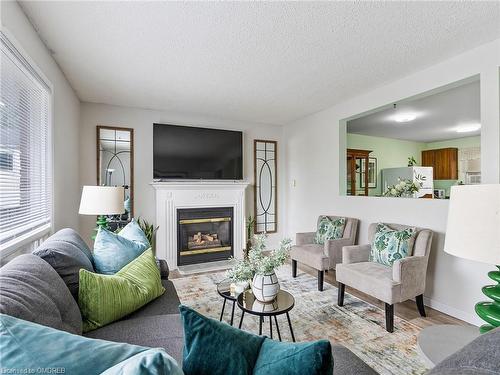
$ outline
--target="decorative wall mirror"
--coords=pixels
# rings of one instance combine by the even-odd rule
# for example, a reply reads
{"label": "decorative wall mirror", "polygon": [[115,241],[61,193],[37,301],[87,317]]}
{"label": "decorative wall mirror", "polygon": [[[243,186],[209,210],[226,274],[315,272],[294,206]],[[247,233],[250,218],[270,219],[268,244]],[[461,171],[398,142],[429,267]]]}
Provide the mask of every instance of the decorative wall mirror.
{"label": "decorative wall mirror", "polygon": [[255,228],[255,233],[272,233],[277,232],[277,162],[277,142],[265,140],[254,140],[254,206]]}
{"label": "decorative wall mirror", "polygon": [[126,212],[122,215],[117,215],[108,219],[108,223],[113,230],[126,224],[133,216],[133,205],[134,193],[133,188],[134,184],[133,173],[134,148],[133,141],[133,129],[129,128],[104,126],[97,126],[97,185],[102,186],[123,186],[125,191],[124,201],[124,205]]}
{"label": "decorative wall mirror", "polygon": [[421,94],[410,98],[404,99],[344,120],[345,127],[340,126],[340,138],[345,137],[345,150],[341,162],[345,168],[345,177],[341,178],[341,194],[354,195],[415,198],[431,198],[448,199],[451,186],[458,184],[476,184],[481,182],[481,130],[480,107],[480,84],[478,75]]}

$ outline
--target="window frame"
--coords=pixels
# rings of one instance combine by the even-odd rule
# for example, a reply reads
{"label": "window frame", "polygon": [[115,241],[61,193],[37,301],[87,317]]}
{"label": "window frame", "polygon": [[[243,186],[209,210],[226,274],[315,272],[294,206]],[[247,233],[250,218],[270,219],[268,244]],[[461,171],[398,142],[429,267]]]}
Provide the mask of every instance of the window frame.
{"label": "window frame", "polygon": [[[16,64],[21,65],[27,64],[29,67],[49,89],[48,122],[47,140],[48,160],[47,172],[50,182],[50,222],[43,226],[30,231],[3,244],[0,248],[0,259],[7,257],[27,246],[39,240],[48,234],[53,233],[54,229],[55,206],[54,151],[54,87],[52,83],[22,46],[21,44],[7,28],[2,27],[0,33],[17,53],[16,60]],[[19,61],[19,57],[25,61]]]}

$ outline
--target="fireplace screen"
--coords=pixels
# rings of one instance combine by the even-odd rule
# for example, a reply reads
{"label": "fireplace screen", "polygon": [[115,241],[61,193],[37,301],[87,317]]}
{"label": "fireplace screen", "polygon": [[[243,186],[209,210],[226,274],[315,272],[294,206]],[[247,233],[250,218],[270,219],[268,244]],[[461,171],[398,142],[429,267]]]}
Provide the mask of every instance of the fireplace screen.
{"label": "fireplace screen", "polygon": [[221,207],[219,208],[187,209],[181,209],[177,210],[178,216],[178,264],[183,265],[215,261],[228,259],[233,253],[233,207]]}

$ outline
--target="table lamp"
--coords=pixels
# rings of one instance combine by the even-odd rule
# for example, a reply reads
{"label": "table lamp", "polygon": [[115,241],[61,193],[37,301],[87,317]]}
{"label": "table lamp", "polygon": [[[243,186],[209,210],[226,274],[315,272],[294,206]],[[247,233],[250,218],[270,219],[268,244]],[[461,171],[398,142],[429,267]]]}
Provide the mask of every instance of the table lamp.
{"label": "table lamp", "polygon": [[500,188],[500,184],[481,184],[479,185],[469,185],[453,186],[451,190],[446,234],[444,248],[445,252],[466,259],[482,262],[496,266],[499,270],[489,272],[488,276],[497,284],[483,287],[482,292],[493,301],[476,303],[475,311],[487,324],[480,326],[480,332],[484,333],[500,325]]}
{"label": "table lamp", "polygon": [[[98,186],[84,186],[83,188],[79,210],[79,214],[88,215],[98,215],[96,232],[101,227],[109,229],[106,215],[113,215],[125,213],[124,202],[124,187]],[[95,233],[91,238],[95,240]]]}
{"label": "table lamp", "polygon": [[[446,235],[444,249],[448,253],[466,259],[487,263],[493,265],[500,265],[500,184],[490,185],[482,184],[480,185],[460,185],[451,187]],[[495,281],[496,285],[486,286],[482,288],[483,293],[494,301],[476,303],[475,309],[480,318],[488,322],[478,330],[476,326],[452,325],[448,324],[440,325],[433,325],[425,328],[419,333],[417,343],[424,360],[431,366],[440,362],[453,353],[459,350],[483,333],[500,326],[500,267],[498,271],[488,272],[489,277]]]}

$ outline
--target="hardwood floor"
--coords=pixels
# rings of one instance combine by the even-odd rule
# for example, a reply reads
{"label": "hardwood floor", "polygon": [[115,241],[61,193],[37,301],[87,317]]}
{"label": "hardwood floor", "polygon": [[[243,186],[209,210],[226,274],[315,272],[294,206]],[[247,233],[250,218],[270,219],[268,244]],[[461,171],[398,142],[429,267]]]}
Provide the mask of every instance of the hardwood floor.
{"label": "hardwood floor", "polygon": [[[468,323],[426,306],[425,307],[427,317],[424,318],[419,315],[415,301],[409,300],[395,305],[395,315],[412,323],[422,328],[433,325],[440,324],[471,325]],[[346,292],[363,300],[384,309],[384,303],[377,299],[346,286]],[[331,270],[324,274],[324,282],[337,286],[334,270]],[[304,265],[298,264],[298,275],[301,272],[305,272],[316,278],[317,276],[317,271],[316,270]],[[171,279],[186,277],[188,276],[183,276],[176,270],[172,270],[169,277]]]}

